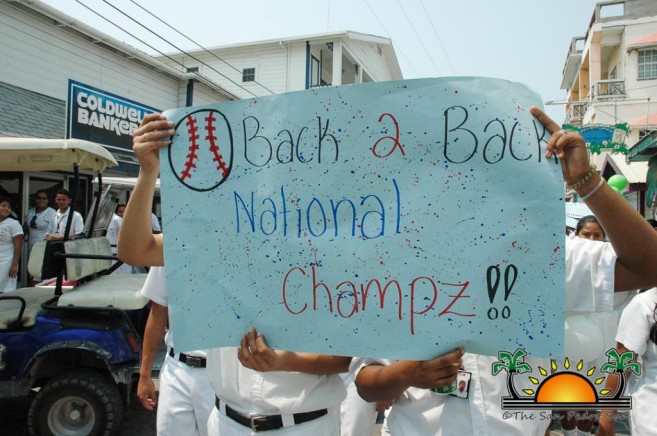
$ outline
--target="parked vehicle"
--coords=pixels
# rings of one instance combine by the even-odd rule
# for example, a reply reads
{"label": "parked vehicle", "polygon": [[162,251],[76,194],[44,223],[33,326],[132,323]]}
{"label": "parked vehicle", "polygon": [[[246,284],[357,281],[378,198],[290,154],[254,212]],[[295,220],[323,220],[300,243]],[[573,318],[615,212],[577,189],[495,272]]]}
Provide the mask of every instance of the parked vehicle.
{"label": "parked vehicle", "polygon": [[77,188],[81,170],[94,170],[98,178],[96,198],[85,227],[85,236],[81,238],[37,242],[30,256],[27,268],[32,276],[53,279],[35,287],[21,289],[0,295],[0,398],[32,397],[28,418],[29,433],[36,435],[110,435],[120,428],[124,411],[138,376],[142,337],[148,313],[148,300],[140,295],[146,274],[109,275],[118,265],[108,241],[96,225],[101,217],[114,210],[108,204],[107,192],[103,192],[102,171],[117,164],[112,155],[100,145],[80,140],[13,139],[0,139],[0,171],[73,171]]}

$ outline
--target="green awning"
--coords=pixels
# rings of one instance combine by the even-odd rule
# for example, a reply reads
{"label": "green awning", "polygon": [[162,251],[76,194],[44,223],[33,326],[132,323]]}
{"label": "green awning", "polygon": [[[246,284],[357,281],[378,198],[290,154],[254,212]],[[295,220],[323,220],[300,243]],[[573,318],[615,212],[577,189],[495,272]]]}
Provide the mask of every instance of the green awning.
{"label": "green awning", "polygon": [[652,156],[657,155],[657,133],[653,133],[645,137],[628,150],[627,158],[628,156],[629,161],[648,161]]}

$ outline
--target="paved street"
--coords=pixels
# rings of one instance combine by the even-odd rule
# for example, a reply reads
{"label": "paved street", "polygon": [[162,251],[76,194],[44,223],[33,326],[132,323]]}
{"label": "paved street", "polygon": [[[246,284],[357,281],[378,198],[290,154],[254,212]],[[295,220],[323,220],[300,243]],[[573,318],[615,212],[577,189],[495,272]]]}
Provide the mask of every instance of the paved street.
{"label": "paved street", "polygon": [[[0,423],[1,435],[6,436],[28,436],[27,425],[27,415],[29,404],[28,400],[16,400],[10,401],[4,400],[0,400]],[[121,430],[118,434],[121,436],[155,436],[155,413],[148,412],[143,409],[135,397],[130,407],[124,414],[124,421]],[[629,431],[627,418],[617,420],[616,433],[618,436],[629,435]],[[377,424],[371,436],[379,436],[381,433],[381,424]],[[562,432],[558,429],[558,425],[554,425],[555,430],[551,431],[551,436],[561,436]]]}

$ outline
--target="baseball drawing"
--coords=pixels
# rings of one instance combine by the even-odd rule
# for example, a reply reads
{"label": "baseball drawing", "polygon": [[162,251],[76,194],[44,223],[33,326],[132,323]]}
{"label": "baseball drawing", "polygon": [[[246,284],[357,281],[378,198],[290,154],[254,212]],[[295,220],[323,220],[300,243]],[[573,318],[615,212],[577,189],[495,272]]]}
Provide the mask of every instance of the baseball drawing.
{"label": "baseball drawing", "polygon": [[172,139],[172,143],[168,150],[169,163],[173,172],[178,180],[189,189],[197,191],[209,191],[219,186],[229,175],[232,167],[233,149],[233,141],[231,129],[227,119],[221,112],[214,110],[200,110],[189,114],[180,120],[175,127],[176,132]]}

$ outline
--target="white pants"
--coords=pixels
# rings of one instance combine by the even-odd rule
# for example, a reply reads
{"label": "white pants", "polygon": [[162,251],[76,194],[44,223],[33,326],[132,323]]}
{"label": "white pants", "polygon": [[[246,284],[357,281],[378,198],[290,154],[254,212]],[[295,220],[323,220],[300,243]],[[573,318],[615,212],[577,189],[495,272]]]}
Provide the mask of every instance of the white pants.
{"label": "white pants", "polygon": [[207,436],[207,424],[210,413],[214,407],[215,396],[209,382],[206,368],[196,368],[188,366],[167,354],[159,378],[159,390],[157,412],[157,436],[177,436],[182,435],[191,436],[198,435]]}
{"label": "white pants", "polygon": [[340,374],[344,381],[347,389],[347,396],[343,401],[341,407],[341,436],[370,436],[374,429],[378,415],[376,408],[376,403],[368,403],[359,396],[354,380],[352,372]]}
{"label": "white pants", "polygon": [[328,414],[314,420],[300,424],[275,430],[255,433],[249,428],[242,425],[236,422],[222,413],[215,407],[212,412],[208,421],[208,435],[215,436],[231,436],[235,435],[264,436],[340,436],[340,418],[339,407],[328,408]]}

